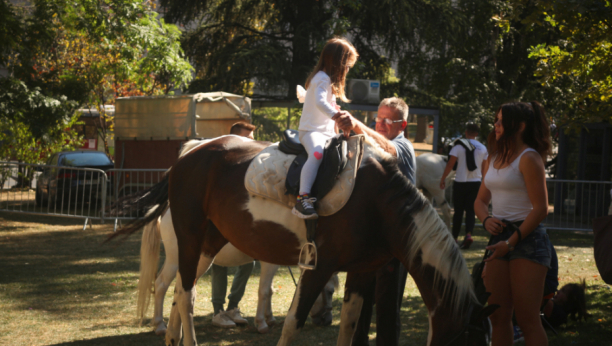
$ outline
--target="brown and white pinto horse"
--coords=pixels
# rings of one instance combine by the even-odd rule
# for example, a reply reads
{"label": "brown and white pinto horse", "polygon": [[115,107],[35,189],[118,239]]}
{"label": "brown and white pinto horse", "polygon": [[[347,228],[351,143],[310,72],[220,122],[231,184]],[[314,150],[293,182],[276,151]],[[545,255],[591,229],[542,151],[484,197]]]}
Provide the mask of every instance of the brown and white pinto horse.
{"label": "brown and white pinto horse", "polygon": [[[371,273],[394,257],[402,261],[414,279],[429,311],[429,332],[427,345],[488,345],[486,318],[496,307],[483,308],[476,301],[469,272],[457,245],[432,206],[400,172],[394,159],[373,144],[366,143],[364,158],[358,172],[353,193],[346,205],[334,215],[319,218],[315,240],[318,247],[318,264],[316,270],[304,271],[299,281],[278,345],[289,345],[304,324],[311,306],[333,273],[337,271],[348,271],[338,345],[350,345],[362,303],[363,282],[360,273]],[[281,265],[297,264],[300,247],[306,242],[306,229],[303,221],[291,214],[291,210],[272,201],[250,195],[243,184],[250,161],[270,143],[244,141],[236,137],[228,136],[210,141],[192,150],[176,163],[164,180],[147,191],[114,208],[130,207],[147,208],[171,202],[174,212],[172,216],[179,247],[179,272],[166,340],[167,345],[178,345],[181,338],[181,321],[184,329],[184,345],[197,345],[193,321],[193,306],[196,294],[194,285],[199,264],[207,268],[221,248],[228,242],[253,258]],[[133,233],[149,220],[145,218],[127,226],[115,235]],[[209,261],[199,261],[202,252]],[[217,227],[208,227],[210,221]]]}

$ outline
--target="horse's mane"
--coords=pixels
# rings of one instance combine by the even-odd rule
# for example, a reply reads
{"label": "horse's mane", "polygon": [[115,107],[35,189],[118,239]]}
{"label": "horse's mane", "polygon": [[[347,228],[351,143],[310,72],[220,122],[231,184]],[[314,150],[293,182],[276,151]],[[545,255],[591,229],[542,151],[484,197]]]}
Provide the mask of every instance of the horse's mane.
{"label": "horse's mane", "polygon": [[380,163],[391,178],[381,187],[385,191],[392,191],[392,196],[388,199],[389,204],[397,207],[399,216],[399,228],[412,231],[406,233],[407,237],[406,242],[406,260],[412,264],[419,253],[422,258],[422,262],[435,268],[434,287],[440,291],[443,300],[451,306],[454,313],[458,314],[467,303],[476,301],[471,276],[464,259],[457,245],[448,229],[431,204],[401,172],[398,167],[396,157],[382,159]]}

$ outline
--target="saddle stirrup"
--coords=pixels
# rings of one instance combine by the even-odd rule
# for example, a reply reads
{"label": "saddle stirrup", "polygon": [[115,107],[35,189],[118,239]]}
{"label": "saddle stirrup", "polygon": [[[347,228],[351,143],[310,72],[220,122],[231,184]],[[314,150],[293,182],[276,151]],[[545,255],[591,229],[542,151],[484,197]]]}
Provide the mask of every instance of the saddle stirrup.
{"label": "saddle stirrup", "polygon": [[[313,240],[304,244],[301,248],[298,260],[298,266],[303,269],[306,270],[312,270],[316,269],[318,258],[317,252],[317,248]],[[303,256],[307,256],[308,252],[313,253],[314,257],[314,265],[307,264],[306,262],[307,258],[303,258],[302,254],[304,253],[304,249],[306,249],[306,254]]]}

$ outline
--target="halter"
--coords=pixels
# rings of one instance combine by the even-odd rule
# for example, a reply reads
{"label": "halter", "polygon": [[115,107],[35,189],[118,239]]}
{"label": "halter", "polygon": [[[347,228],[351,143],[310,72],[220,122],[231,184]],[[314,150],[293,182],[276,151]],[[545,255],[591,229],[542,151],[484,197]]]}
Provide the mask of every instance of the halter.
{"label": "halter", "polygon": [[463,345],[468,345],[470,331],[478,331],[486,334],[487,332],[482,327],[474,326],[470,324],[471,315],[474,308],[472,304],[469,309],[467,318],[461,331],[448,342],[443,346],[450,346],[462,336],[464,336],[464,341]]}

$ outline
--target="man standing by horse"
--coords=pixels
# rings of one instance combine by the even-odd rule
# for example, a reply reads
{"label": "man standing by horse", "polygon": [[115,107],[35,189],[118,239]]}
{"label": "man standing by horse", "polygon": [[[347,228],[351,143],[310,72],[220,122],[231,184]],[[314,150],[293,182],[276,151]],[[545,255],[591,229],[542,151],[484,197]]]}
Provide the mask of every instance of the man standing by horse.
{"label": "man standing by horse", "polygon": [[[359,346],[369,345],[368,337],[374,301],[376,302],[377,316],[377,334],[376,341],[378,346],[391,346],[398,345],[401,324],[400,319],[400,308],[408,273],[406,269],[396,258],[380,268],[373,276],[369,290],[364,292],[364,301],[358,324],[353,339],[352,346]],[[346,133],[352,131],[358,134],[362,134],[374,140],[384,150],[397,158],[400,171],[414,184],[415,182],[416,158],[412,144],[403,134],[406,127],[409,107],[402,99],[394,97],[385,99],[380,103],[376,120],[376,131],[374,131],[356,119],[346,112],[334,117],[339,128]]]}
{"label": "man standing by horse", "polygon": [[[212,322],[216,327],[231,328],[236,327],[236,325],[245,325],[249,322],[242,317],[238,305],[244,294],[247,283],[255,263],[251,262],[243,265],[238,266],[232,282],[232,286],[228,298],[229,302],[226,310],[224,310],[225,298],[227,287],[227,276],[228,274],[227,267],[220,266],[213,263],[211,267],[211,301],[214,309]],[[243,122],[239,122],[232,125],[229,133],[236,135],[254,139],[253,132],[256,128],[254,125]]]}
{"label": "man standing by horse", "polygon": [[449,158],[443,174],[440,181],[440,189],[445,190],[445,180],[449,173],[456,167],[456,174],[453,186],[453,202],[454,210],[452,230],[452,234],[455,240],[457,240],[461,229],[464,211],[465,213],[465,227],[466,235],[460,247],[462,249],[468,249],[473,241],[471,236],[475,223],[474,203],[481,185],[482,176],[481,167],[483,160],[487,158],[487,148],[475,139],[479,132],[479,127],[474,123],[470,122],[466,124],[465,139],[460,139],[456,140],[449,154]]}

